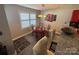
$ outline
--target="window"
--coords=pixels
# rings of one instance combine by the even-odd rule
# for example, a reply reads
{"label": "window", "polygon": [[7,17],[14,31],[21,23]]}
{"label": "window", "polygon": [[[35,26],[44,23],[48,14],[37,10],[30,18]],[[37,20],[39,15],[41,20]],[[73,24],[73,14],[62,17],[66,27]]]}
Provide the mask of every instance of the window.
{"label": "window", "polygon": [[36,14],[30,14],[30,24],[35,25],[36,23]]}
{"label": "window", "polygon": [[30,26],[29,21],[29,13],[20,13],[21,25],[22,28],[25,28]]}
{"label": "window", "polygon": [[36,14],[28,13],[20,13],[21,26],[22,28],[26,28],[30,26],[31,25],[35,25],[36,23]]}

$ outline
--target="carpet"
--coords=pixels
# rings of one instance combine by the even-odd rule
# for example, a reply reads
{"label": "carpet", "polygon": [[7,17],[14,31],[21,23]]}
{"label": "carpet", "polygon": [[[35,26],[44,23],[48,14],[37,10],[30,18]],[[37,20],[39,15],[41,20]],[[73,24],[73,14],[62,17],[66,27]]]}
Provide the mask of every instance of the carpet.
{"label": "carpet", "polygon": [[14,40],[13,44],[14,42],[15,51],[16,49],[17,54],[21,52],[22,50],[30,45],[30,41],[29,43],[26,38],[22,37],[20,38],[16,40]]}

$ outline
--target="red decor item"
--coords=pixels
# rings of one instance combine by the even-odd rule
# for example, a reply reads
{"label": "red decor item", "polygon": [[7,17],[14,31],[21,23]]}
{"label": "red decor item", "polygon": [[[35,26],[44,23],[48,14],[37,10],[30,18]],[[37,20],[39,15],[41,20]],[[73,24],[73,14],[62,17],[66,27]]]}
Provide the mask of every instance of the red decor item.
{"label": "red decor item", "polygon": [[79,10],[74,10],[72,14],[71,22],[79,22]]}
{"label": "red decor item", "polygon": [[54,15],[52,14],[48,14],[45,19],[46,20],[52,22],[54,17]]}

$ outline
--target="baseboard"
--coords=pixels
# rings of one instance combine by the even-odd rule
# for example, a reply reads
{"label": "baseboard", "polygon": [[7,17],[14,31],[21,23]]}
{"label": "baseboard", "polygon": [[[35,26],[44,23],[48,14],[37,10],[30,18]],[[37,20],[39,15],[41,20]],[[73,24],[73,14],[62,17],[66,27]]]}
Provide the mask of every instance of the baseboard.
{"label": "baseboard", "polygon": [[22,37],[31,33],[33,32],[31,30],[30,32],[23,34],[17,37],[12,39],[12,40],[16,40]]}

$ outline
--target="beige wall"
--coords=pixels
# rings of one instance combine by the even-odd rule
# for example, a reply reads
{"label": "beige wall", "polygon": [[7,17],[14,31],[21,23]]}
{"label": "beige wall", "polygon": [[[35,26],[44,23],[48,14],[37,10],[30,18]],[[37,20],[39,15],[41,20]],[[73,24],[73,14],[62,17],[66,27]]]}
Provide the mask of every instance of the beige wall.
{"label": "beige wall", "polygon": [[4,33],[1,35],[0,36],[0,43],[1,41],[3,45],[6,45],[8,53],[9,54],[14,54],[14,52],[13,41],[12,43],[10,32],[7,20],[4,9],[3,5],[0,5],[0,32]]}
{"label": "beige wall", "polygon": [[7,18],[10,30],[12,38],[15,38],[23,34],[27,33],[31,31],[31,30],[30,26],[29,28],[22,29],[21,26],[20,20],[19,13],[24,12],[25,13],[26,12],[30,12],[37,13],[37,15],[40,11],[29,8],[24,7],[16,5],[4,5]]}
{"label": "beige wall", "polygon": [[[51,29],[56,28],[58,30],[64,26],[68,26],[69,24],[70,19],[71,19],[73,9],[74,10],[79,9],[79,5],[63,5],[63,6],[56,9],[47,10],[42,13],[47,14],[53,14],[57,15],[56,21],[52,22],[45,21],[43,20],[45,24],[46,26],[46,24],[50,24],[51,25]],[[67,24],[64,23],[67,22]]]}

